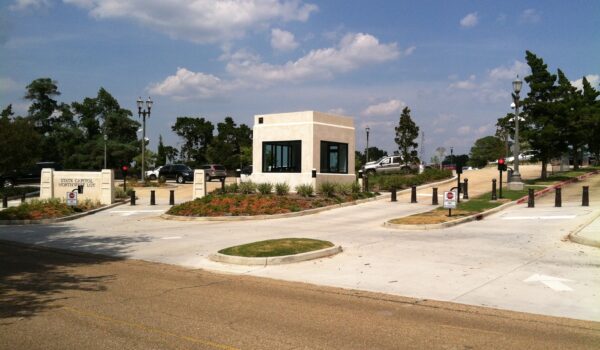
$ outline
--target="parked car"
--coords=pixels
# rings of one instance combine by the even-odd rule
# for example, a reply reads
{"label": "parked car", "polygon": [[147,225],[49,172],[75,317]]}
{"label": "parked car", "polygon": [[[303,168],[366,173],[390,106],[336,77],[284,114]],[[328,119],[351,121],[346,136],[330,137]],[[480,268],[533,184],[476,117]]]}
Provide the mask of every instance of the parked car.
{"label": "parked car", "polygon": [[[538,152],[533,150],[529,150],[523,152],[519,154],[519,161],[533,161],[538,154]],[[505,159],[506,162],[514,162],[514,156],[510,156]],[[496,161],[493,163],[497,163],[497,159]]]}
{"label": "parked car", "polygon": [[205,164],[199,167],[199,169],[201,169],[205,170],[206,177],[207,181],[211,181],[214,179],[218,179],[222,182],[226,177],[227,176],[226,169],[224,166],[217,164]]}
{"label": "parked car", "polygon": [[62,166],[54,162],[37,162],[35,165],[29,168],[9,171],[0,175],[0,187],[13,187],[18,184],[25,184],[40,183],[41,177],[41,173],[42,169],[47,168],[51,168],[57,170],[61,170]]}
{"label": "parked car", "polygon": [[241,174],[246,175],[251,175],[253,171],[253,166],[251,165],[247,165],[241,168]]}
{"label": "parked car", "polygon": [[145,177],[151,180],[156,180],[159,176],[160,168],[161,170],[162,166],[159,166],[151,170],[147,170],[145,173]]}
{"label": "parked car", "polygon": [[183,164],[169,164],[171,165],[166,165],[160,168],[158,176],[160,177],[164,176],[167,179],[174,179],[178,183],[184,183],[187,181],[193,181],[193,177],[194,173],[192,169],[188,166]]}
{"label": "parked car", "polygon": [[402,161],[402,157],[398,155],[393,156],[385,156],[376,161],[366,163],[363,167],[364,172],[369,175],[377,173],[407,172],[418,169],[420,165],[416,164],[408,164]]}

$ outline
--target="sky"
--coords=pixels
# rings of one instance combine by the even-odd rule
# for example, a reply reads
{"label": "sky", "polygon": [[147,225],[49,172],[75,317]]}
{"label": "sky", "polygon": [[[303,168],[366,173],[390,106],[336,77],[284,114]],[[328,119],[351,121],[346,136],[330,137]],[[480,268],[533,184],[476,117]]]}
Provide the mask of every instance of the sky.
{"label": "sky", "polygon": [[68,103],[95,96],[100,87],[104,87],[137,117],[135,102],[138,96],[153,98],[154,106],[146,127],[151,149],[155,149],[160,134],[168,145],[179,147],[182,141],[170,130],[178,116],[204,117],[216,124],[229,115],[237,122],[252,126],[254,115],[309,110],[336,113],[354,118],[358,149],[364,149],[366,140],[365,127],[370,127],[369,145],[393,152],[397,147],[393,139],[401,110],[408,105],[412,117],[423,133],[424,159],[428,161],[437,147],[453,148],[455,154],[468,153],[475,140],[495,133],[495,121],[510,112],[512,80],[529,74],[524,51],[529,50],[545,60],[551,71],[561,68],[576,86],[585,75],[597,89],[600,82],[600,0],[499,1],[398,1],[192,0],[0,0],[0,108],[12,103],[17,114],[26,114],[29,102],[24,100],[25,88],[33,79],[48,77],[56,81],[61,92],[58,101]]}

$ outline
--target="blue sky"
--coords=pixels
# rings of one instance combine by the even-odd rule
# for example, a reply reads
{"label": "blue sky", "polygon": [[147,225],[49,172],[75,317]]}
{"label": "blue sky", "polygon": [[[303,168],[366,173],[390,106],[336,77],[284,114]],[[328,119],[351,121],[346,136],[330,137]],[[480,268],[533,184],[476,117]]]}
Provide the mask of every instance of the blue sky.
{"label": "blue sky", "polygon": [[303,110],[332,112],[354,117],[357,131],[357,148],[365,148],[365,125],[371,128],[370,144],[391,151],[395,149],[393,129],[404,106],[411,108],[413,118],[425,134],[425,160],[439,146],[454,147],[456,153],[467,153],[476,139],[495,133],[495,120],[510,111],[511,82],[517,74],[526,75],[525,50],[530,50],[542,57],[553,71],[560,67],[574,83],[585,75],[598,87],[600,71],[600,1],[342,1],[230,0],[226,1],[140,0],[15,0],[0,2],[0,106],[12,103],[18,113],[24,114],[28,106],[23,98],[25,85],[38,77],[49,77],[57,81],[61,92],[60,101],[69,103],[95,94],[101,86],[112,93],[124,107],[134,111],[137,96],[151,96],[155,102],[147,131],[154,149],[160,133],[167,143],[177,147],[180,141],[170,128],[177,116],[202,116],[216,123],[231,115],[237,123],[252,124],[252,115]]}

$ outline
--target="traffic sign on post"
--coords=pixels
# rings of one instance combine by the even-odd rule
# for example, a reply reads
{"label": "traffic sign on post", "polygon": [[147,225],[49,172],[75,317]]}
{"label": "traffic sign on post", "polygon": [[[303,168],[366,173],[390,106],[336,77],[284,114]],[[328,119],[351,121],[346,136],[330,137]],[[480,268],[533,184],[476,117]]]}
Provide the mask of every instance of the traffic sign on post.
{"label": "traffic sign on post", "polygon": [[77,206],[77,196],[78,192],[76,191],[72,191],[74,192],[66,192],[66,204],[69,206]]}
{"label": "traffic sign on post", "polygon": [[449,209],[449,216],[451,216],[451,210],[456,208],[457,206],[457,199],[458,195],[457,191],[446,191],[444,192],[443,201],[443,207]]}

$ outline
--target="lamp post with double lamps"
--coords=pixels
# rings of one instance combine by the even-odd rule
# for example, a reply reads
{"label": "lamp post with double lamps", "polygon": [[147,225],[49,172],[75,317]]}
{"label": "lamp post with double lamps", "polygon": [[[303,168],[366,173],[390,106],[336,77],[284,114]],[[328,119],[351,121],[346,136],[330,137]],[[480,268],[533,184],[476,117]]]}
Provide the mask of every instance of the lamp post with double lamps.
{"label": "lamp post with double lamps", "polygon": [[518,76],[512,83],[513,91],[512,95],[514,106],[515,112],[515,116],[514,118],[515,122],[514,145],[513,149],[514,163],[513,172],[508,185],[510,190],[522,190],[524,186],[522,182],[521,176],[519,170],[519,155],[520,151],[519,136],[519,108],[520,98],[519,94],[521,90],[522,86],[522,79],[521,81]]}
{"label": "lamp post with double lamps", "polygon": [[104,168],[102,169],[106,169],[107,167],[107,144],[108,136],[106,133],[103,135],[104,143]]}
{"label": "lamp post with double lamps", "polygon": [[150,117],[153,102],[149,96],[145,102],[145,109],[143,109],[144,105],[144,102],[140,96],[137,101],[138,113],[138,117],[142,118],[143,121],[142,126],[142,161],[141,176],[141,180],[144,181],[145,177],[145,157],[146,129],[146,116]]}
{"label": "lamp post with double lamps", "polygon": [[365,129],[366,133],[366,149],[365,151],[366,161],[365,163],[369,162],[369,137],[370,129],[368,125]]}

